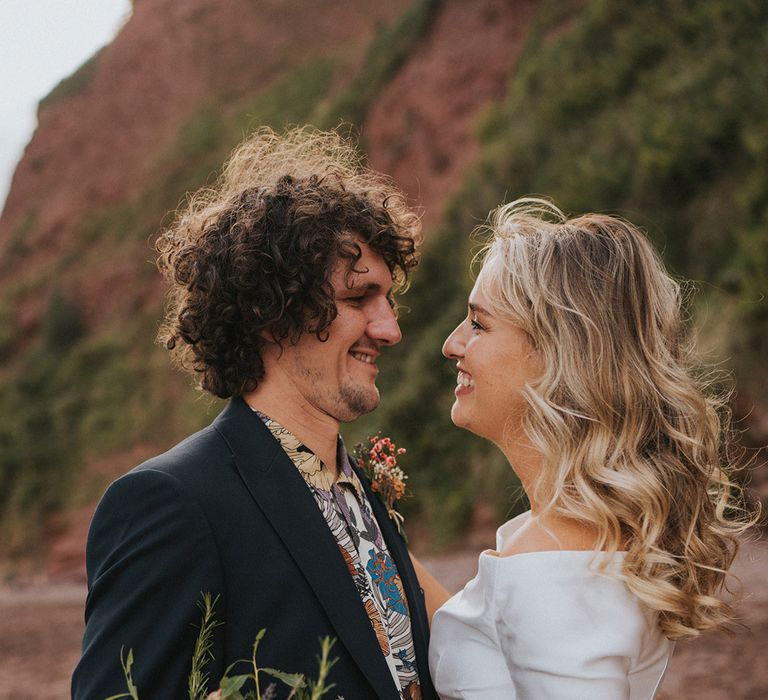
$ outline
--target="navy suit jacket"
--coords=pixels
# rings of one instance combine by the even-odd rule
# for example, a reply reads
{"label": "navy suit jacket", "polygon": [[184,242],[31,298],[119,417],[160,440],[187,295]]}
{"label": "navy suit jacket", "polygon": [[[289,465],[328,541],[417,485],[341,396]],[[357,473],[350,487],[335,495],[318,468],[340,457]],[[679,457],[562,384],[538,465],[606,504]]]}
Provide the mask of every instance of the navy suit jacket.
{"label": "navy suit jacket", "polygon": [[[258,417],[240,398],[233,399],[212,425],[118,479],[108,488],[93,518],[87,544],[88,593],[82,656],[72,678],[72,696],[77,700],[100,700],[126,690],[120,660],[121,648],[134,649],[133,677],[142,700],[181,700],[187,697],[187,680],[200,619],[199,601],[203,592],[217,596],[216,617],[224,624],[216,630],[212,661],[206,667],[214,686],[230,664],[240,659],[250,659],[254,637],[262,627],[267,630],[257,655],[260,666],[316,676],[320,636],[337,638],[331,656],[340,659],[331,671],[332,697],[344,696],[346,700],[373,698],[396,700],[399,696],[358,593],[335,540],[301,475]],[[384,538],[399,571],[409,606],[423,698],[437,699],[428,672],[428,622],[422,593],[403,541],[365,479],[361,477]],[[280,698],[286,697],[288,687],[278,684]],[[240,674],[250,670],[242,664]]]}

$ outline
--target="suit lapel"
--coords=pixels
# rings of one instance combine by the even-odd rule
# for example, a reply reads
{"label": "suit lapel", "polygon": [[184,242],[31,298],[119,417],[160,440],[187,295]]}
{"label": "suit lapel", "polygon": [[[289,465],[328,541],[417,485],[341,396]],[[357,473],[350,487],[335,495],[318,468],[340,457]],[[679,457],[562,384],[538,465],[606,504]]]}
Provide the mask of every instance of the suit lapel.
{"label": "suit lapel", "polygon": [[297,469],[261,421],[241,398],[234,398],[214,423],[214,427],[223,437],[232,451],[237,468],[248,490],[275,530],[313,590],[336,631],[340,642],[344,645],[380,698],[396,700],[399,696],[369,619],[333,536],[310,491]]}

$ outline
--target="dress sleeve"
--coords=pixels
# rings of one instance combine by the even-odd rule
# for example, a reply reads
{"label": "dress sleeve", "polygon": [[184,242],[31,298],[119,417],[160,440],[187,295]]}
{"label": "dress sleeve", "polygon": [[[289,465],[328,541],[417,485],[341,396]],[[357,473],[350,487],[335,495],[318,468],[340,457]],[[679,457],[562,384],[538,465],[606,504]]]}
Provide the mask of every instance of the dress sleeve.
{"label": "dress sleeve", "polygon": [[[116,482],[107,490],[93,518],[87,544],[88,594],[85,615],[86,624],[81,658],[72,678],[72,700],[100,700],[127,690],[120,659],[121,651],[133,650],[133,678],[141,698],[181,698],[187,696],[187,681],[201,614],[197,605],[206,591],[215,595],[222,590],[218,552],[207,520],[193,497],[183,489],[175,477],[160,471],[146,469],[130,473]],[[221,659],[221,649],[216,641],[216,657]],[[208,669],[215,678],[216,670],[213,663]]]}
{"label": "dress sleeve", "polygon": [[620,581],[610,577],[591,573],[586,565],[584,553],[578,552],[583,560],[576,565],[567,558],[575,553],[553,553],[549,556],[518,555],[500,563],[516,569],[509,577],[499,576],[496,621],[499,643],[518,697],[522,700],[589,698],[593,700],[628,700],[630,695],[628,674],[632,661],[639,653],[645,623],[636,602]]}

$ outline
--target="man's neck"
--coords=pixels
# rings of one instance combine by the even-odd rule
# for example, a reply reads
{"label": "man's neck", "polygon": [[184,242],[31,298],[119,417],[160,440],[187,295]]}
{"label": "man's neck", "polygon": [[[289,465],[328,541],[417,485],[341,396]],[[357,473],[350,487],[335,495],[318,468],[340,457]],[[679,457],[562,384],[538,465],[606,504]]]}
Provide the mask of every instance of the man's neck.
{"label": "man's neck", "polygon": [[242,397],[251,408],[259,411],[275,421],[292,433],[296,438],[320,458],[331,473],[336,476],[338,471],[337,460],[337,450],[339,423],[331,417],[322,413],[302,398],[288,397],[266,385],[262,385],[252,392],[246,393]]}

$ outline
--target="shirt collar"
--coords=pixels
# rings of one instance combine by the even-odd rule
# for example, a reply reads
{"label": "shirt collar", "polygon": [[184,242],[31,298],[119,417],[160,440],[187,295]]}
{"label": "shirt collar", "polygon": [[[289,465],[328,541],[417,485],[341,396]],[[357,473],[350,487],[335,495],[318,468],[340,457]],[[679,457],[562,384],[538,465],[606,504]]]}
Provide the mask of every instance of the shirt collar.
{"label": "shirt collar", "polygon": [[357,476],[351,467],[347,451],[341,436],[337,436],[337,461],[338,475],[335,480],[323,461],[309,448],[305,445],[286,428],[276,421],[258,410],[253,409],[281,446],[308,484],[321,491],[330,492],[334,485],[349,487],[360,501],[364,500],[362,486]]}

